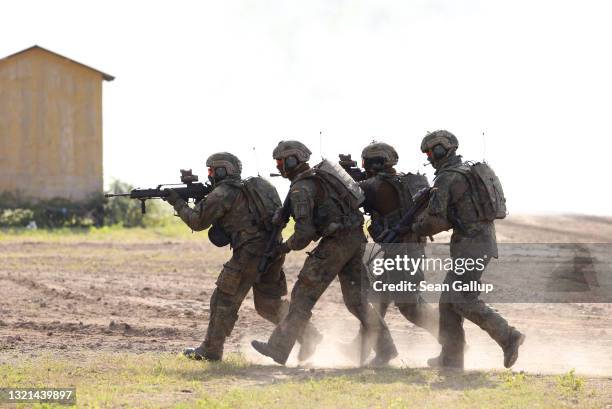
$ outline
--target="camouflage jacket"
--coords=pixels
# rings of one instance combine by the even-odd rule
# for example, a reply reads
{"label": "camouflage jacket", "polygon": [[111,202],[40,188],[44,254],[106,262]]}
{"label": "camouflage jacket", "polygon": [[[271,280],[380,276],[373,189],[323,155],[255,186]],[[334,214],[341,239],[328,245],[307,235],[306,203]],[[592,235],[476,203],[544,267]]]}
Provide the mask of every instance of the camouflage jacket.
{"label": "camouflage jacket", "polygon": [[464,176],[456,172],[445,171],[450,168],[462,166],[461,156],[454,156],[442,167],[437,170],[432,193],[428,206],[424,213],[423,217],[412,226],[412,230],[419,235],[424,236],[434,235],[442,231],[453,229],[451,240],[451,257],[466,257],[470,255],[477,257],[487,254],[490,258],[498,256],[494,223],[479,221],[473,202],[469,184]]}
{"label": "camouflage jacket", "polygon": [[210,194],[193,208],[189,207],[185,201],[181,200],[177,201],[174,208],[178,215],[189,227],[195,231],[205,230],[215,223],[230,237],[231,248],[238,249],[246,245],[251,252],[258,253],[264,249],[266,241],[266,232],[254,223],[248,207],[248,200],[241,188],[241,181],[233,179],[225,179],[217,184]]}
{"label": "camouflage jacket", "polygon": [[[412,205],[412,196],[421,189],[429,186],[427,181],[424,175],[419,175],[398,173],[392,168],[390,172],[380,172],[364,180],[359,183],[365,194],[364,211],[371,216],[371,223],[368,229],[373,239],[375,239],[386,229],[394,227],[400,220],[407,208],[402,208],[402,201],[404,201],[404,207],[408,207]],[[408,243],[424,243],[425,239],[412,232],[402,235],[401,242]],[[407,175],[408,186],[397,179],[406,177]],[[403,199],[398,195],[398,189],[402,189]]]}
{"label": "camouflage jacket", "polygon": [[313,169],[309,168],[299,174],[292,180],[289,192],[291,207],[291,213],[295,221],[294,233],[287,241],[288,247],[292,250],[300,250],[306,247],[310,242],[315,241],[324,236],[331,236],[336,231],[344,230],[348,228],[361,226],[363,222],[363,216],[359,211],[345,212],[337,204],[340,200],[332,190],[327,188],[325,184],[315,173]]}

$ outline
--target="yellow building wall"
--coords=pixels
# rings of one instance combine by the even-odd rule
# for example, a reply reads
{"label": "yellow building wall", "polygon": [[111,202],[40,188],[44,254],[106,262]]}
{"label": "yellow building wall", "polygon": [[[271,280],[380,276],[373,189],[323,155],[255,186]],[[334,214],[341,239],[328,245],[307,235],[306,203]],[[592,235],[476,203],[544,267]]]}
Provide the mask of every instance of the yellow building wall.
{"label": "yellow building wall", "polygon": [[75,200],[87,199],[103,191],[102,152],[102,78],[100,73],[40,49],[33,49],[0,62],[0,192],[13,192],[25,198],[46,199],[59,197]]}

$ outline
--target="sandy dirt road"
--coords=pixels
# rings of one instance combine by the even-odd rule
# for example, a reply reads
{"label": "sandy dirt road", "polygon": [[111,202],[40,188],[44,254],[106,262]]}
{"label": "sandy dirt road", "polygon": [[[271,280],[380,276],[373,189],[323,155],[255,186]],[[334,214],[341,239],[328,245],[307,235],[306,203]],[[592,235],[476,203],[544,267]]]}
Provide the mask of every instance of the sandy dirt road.
{"label": "sandy dirt road", "polygon": [[[201,240],[154,239],[139,242],[103,240],[88,241],[81,239],[42,241],[13,238],[0,241],[0,360],[9,361],[25,356],[46,353],[69,357],[96,351],[140,352],[149,351],[177,352],[186,346],[198,345],[204,335],[208,317],[208,304],[218,272],[230,251],[213,247],[202,233]],[[575,367],[578,373],[612,378],[612,306],[608,304],[524,304],[500,304],[495,306],[512,324],[524,330],[528,336],[515,369],[546,373],[560,373]],[[498,223],[498,237],[505,242],[585,242],[612,243],[612,219],[581,216],[517,216]],[[314,320],[327,336],[312,361],[313,366],[341,367],[354,365],[339,350],[342,343],[350,341],[357,332],[357,322],[346,310],[341,300],[339,285],[336,280],[315,307]],[[427,333],[406,322],[392,307],[387,318],[401,355],[393,364],[423,367],[428,357],[437,354],[439,346]],[[242,352],[252,362],[273,364],[250,350],[250,339],[265,339],[274,327],[256,315],[250,293],[240,310],[240,317],[226,347],[228,352]],[[502,368],[502,354],[497,345],[476,327],[467,323],[469,349],[465,360],[468,368]],[[291,288],[304,258],[303,252],[289,255],[285,268]],[[295,365],[294,357],[288,363]]]}

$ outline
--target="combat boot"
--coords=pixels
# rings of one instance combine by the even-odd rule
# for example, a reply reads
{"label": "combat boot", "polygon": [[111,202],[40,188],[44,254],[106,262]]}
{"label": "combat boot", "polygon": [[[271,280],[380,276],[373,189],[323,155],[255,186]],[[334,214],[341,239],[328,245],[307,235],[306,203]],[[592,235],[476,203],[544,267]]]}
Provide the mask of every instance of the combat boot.
{"label": "combat boot", "polygon": [[323,337],[318,331],[314,332],[304,336],[300,345],[298,356],[298,361],[301,362],[307,361],[314,354],[319,343],[322,341]]}
{"label": "combat boot", "polygon": [[428,359],[427,363],[429,367],[436,368],[447,368],[460,370],[464,370],[464,354],[465,346],[459,345],[453,346],[443,346],[440,354],[436,357]]}
{"label": "combat boot", "polygon": [[[398,356],[398,352],[389,332],[383,332],[378,335],[378,339],[376,341],[375,351],[376,355],[368,364],[368,366],[379,367],[386,366],[393,359]],[[362,346],[362,351],[369,351],[369,346],[365,342],[363,348]],[[363,361],[365,361],[365,357],[362,356]]]}
{"label": "combat boot", "polygon": [[261,354],[267,356],[271,358],[276,362],[284,366],[288,358],[288,354],[283,354],[272,347],[268,343],[255,340],[251,342],[252,347]]}
{"label": "combat boot", "polygon": [[464,369],[463,357],[456,357],[453,359],[444,358],[441,354],[437,356],[429,359],[427,361],[428,366],[432,368],[444,368],[460,370]]}
{"label": "combat boot", "polygon": [[340,352],[348,359],[353,362],[357,362],[359,366],[363,366],[366,360],[370,354],[371,346],[367,339],[365,339],[365,331],[362,324],[356,337],[351,341],[347,343],[342,343],[340,346]]}
{"label": "combat boot", "polygon": [[442,365],[443,359],[441,353],[440,355],[428,359],[427,361],[427,365],[432,368],[437,368],[442,367]]}
{"label": "combat boot", "polygon": [[197,360],[216,361],[220,361],[221,357],[211,355],[206,353],[201,346],[196,348],[186,348],[183,352],[184,356],[190,359]]}
{"label": "combat boot", "polygon": [[519,347],[524,343],[526,336],[516,329],[512,329],[509,339],[508,343],[503,347],[504,357],[504,367],[509,368],[513,366],[518,358]]}
{"label": "combat boot", "polygon": [[397,350],[395,348],[391,350],[377,353],[375,357],[369,362],[367,366],[374,367],[383,367],[388,365],[390,361],[398,356]]}

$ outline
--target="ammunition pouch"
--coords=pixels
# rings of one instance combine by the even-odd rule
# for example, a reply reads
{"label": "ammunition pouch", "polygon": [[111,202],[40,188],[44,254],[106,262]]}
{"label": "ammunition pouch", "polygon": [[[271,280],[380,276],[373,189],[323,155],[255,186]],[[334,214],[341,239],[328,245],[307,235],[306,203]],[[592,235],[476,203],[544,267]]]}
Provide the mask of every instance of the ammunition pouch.
{"label": "ammunition pouch", "polygon": [[222,228],[219,224],[213,224],[208,231],[208,236],[211,243],[218,247],[223,247],[231,243],[231,238]]}
{"label": "ammunition pouch", "polygon": [[224,264],[222,271],[217,280],[216,284],[218,288],[221,292],[226,294],[232,296],[236,294],[241,283],[243,278],[241,271],[241,266],[235,261],[232,259]]}

